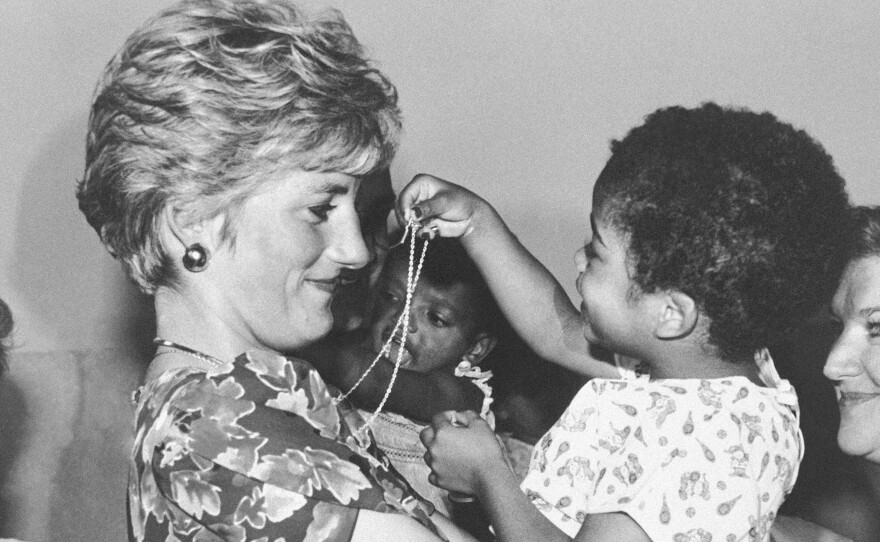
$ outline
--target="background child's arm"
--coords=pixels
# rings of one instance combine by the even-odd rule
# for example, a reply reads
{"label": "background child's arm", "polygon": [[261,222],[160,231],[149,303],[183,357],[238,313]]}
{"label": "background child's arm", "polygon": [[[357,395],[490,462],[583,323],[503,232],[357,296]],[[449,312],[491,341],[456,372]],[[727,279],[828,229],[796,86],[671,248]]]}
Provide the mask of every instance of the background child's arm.
{"label": "background child's arm", "polygon": [[[418,421],[429,422],[436,413],[447,410],[481,410],[484,394],[467,379],[437,371],[428,373],[400,370],[384,409]],[[344,392],[348,391],[357,381],[375,358],[375,354],[360,341],[339,337],[335,339],[331,337],[303,350],[300,354],[315,367],[326,380]],[[350,397],[354,404],[367,410],[376,408],[384,395],[393,371],[393,364],[383,357],[374,367]]]}
{"label": "background child's arm", "polygon": [[619,377],[614,365],[598,360],[590,354],[589,345],[583,335],[580,313],[571,302],[563,288],[550,273],[519,241],[490,204],[465,188],[427,175],[419,175],[401,192],[398,202],[400,216],[409,217],[410,208],[423,225],[435,227],[442,237],[460,237],[463,245],[479,268],[503,312],[515,330],[540,357],[591,377]]}

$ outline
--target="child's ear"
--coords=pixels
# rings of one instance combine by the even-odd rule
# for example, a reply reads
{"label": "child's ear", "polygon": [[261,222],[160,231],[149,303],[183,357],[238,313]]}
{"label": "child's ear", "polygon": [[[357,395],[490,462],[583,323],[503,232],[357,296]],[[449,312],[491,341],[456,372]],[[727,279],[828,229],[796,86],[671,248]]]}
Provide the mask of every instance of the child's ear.
{"label": "child's ear", "polygon": [[480,332],[472,346],[464,356],[464,359],[470,362],[472,366],[476,366],[493,350],[497,343],[497,339],[494,335],[484,332]]}
{"label": "child's ear", "polygon": [[689,335],[696,327],[699,315],[699,311],[693,299],[688,295],[676,290],[668,290],[658,294],[660,298],[659,316],[655,325],[654,334],[657,338],[664,340],[675,340]]}

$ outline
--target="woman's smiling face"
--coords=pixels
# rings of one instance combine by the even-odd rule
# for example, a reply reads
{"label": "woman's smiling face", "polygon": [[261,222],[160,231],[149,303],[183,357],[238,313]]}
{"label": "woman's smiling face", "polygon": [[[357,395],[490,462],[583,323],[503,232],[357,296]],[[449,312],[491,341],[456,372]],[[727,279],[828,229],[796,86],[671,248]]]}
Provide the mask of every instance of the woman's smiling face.
{"label": "woman's smiling face", "polygon": [[839,447],[847,454],[864,457],[875,462],[880,462],[880,256],[872,256],[851,261],[846,269],[832,303],[832,312],[842,325],[842,331],[831,351],[824,368],[825,376],[834,381],[839,403],[841,417],[838,438]]}
{"label": "woman's smiling face", "polygon": [[268,182],[267,186],[245,202],[233,226],[235,234],[234,242],[225,244],[213,258],[205,274],[216,277],[215,290],[223,299],[217,305],[223,307],[223,318],[231,329],[253,347],[287,352],[319,339],[330,330],[332,323],[330,303],[339,284],[341,270],[363,267],[370,258],[361,236],[354,202],[359,180],[343,173],[294,171]]}

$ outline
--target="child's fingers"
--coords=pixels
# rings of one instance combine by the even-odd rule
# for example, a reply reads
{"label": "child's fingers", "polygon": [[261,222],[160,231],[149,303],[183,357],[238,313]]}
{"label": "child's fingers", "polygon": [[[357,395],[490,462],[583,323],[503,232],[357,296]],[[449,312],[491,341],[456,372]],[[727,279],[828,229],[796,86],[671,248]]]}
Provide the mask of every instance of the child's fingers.
{"label": "child's fingers", "polygon": [[433,427],[429,425],[421,431],[420,430],[419,436],[421,443],[427,448],[433,443],[435,436],[435,431]]}
{"label": "child's fingers", "polygon": [[472,410],[468,410],[466,411],[456,412],[457,418],[459,422],[465,426],[470,426],[471,422],[482,419],[480,415],[476,412]]}
{"label": "child's fingers", "polygon": [[448,411],[443,411],[436,414],[432,417],[431,427],[435,433],[448,426],[452,426],[452,421],[455,417],[456,412],[452,410],[446,410]]}
{"label": "child's fingers", "polygon": [[450,216],[453,203],[450,192],[438,192],[429,198],[418,201],[409,207],[409,213],[412,217],[423,225],[437,223],[445,221],[453,220],[457,217]]}
{"label": "child's fingers", "polygon": [[413,207],[432,198],[435,194],[449,184],[445,181],[427,174],[418,174],[401,191],[399,195],[396,210],[399,219],[401,223],[405,223],[409,220],[411,213],[416,220],[421,220],[430,216],[424,213],[425,210],[419,207],[417,211],[413,211]]}
{"label": "child's fingers", "polygon": [[447,427],[454,427],[458,428],[469,427],[472,421],[481,419],[479,415],[475,412],[470,410],[466,411],[461,411],[447,410],[436,414],[432,419],[431,427],[435,433]]}
{"label": "child's fingers", "polygon": [[466,412],[448,411],[447,414],[448,414],[447,418],[451,426],[456,427],[467,427],[469,424],[469,419],[465,416]]}

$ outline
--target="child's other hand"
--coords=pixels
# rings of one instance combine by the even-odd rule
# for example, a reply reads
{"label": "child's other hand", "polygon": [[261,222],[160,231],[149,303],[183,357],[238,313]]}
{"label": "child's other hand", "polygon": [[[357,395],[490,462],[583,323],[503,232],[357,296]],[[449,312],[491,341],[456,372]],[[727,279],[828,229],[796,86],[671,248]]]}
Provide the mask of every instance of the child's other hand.
{"label": "child's other hand", "polygon": [[472,411],[459,412],[447,411],[436,414],[433,419],[432,424],[421,432],[420,437],[426,448],[425,461],[432,470],[429,480],[434,484],[448,490],[469,495],[477,495],[481,483],[499,469],[508,470],[505,456],[492,429],[478,414]]}
{"label": "child's other hand", "polygon": [[443,237],[462,237],[474,230],[477,219],[483,210],[490,207],[482,198],[460,186],[426,174],[415,175],[411,182],[402,190],[398,198],[397,211],[398,220],[404,225],[412,215],[424,227],[430,228]]}

